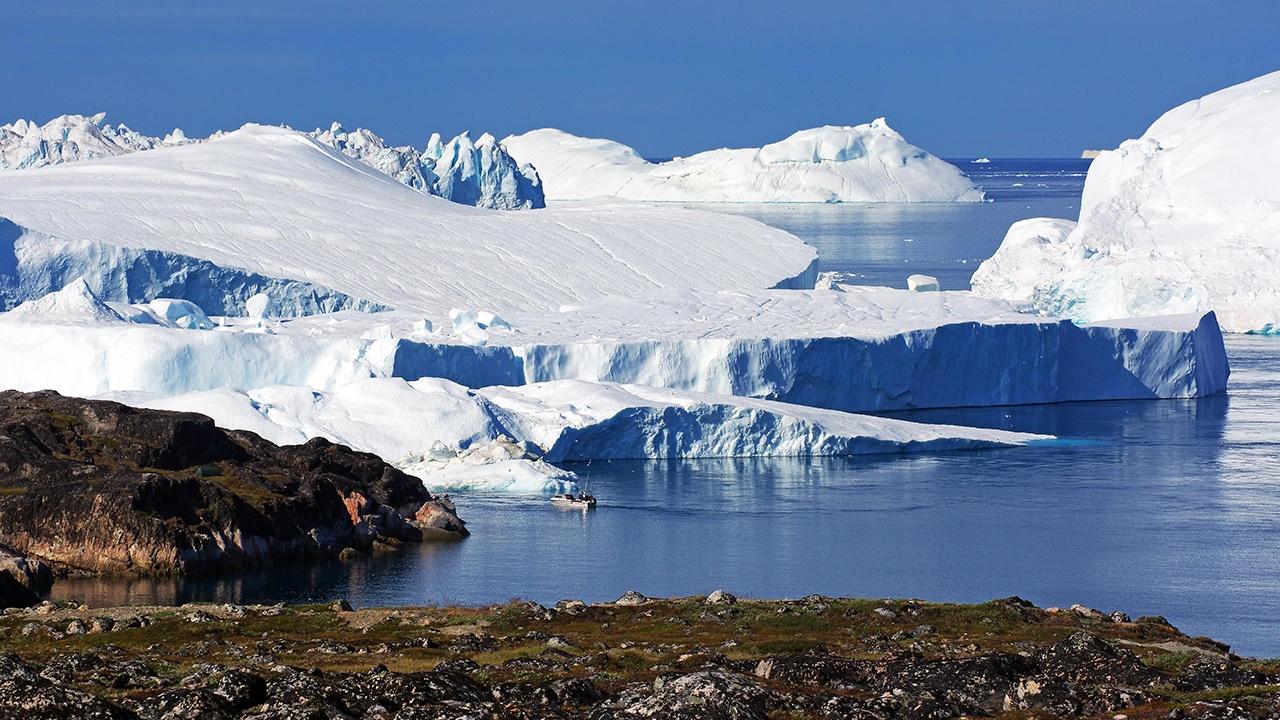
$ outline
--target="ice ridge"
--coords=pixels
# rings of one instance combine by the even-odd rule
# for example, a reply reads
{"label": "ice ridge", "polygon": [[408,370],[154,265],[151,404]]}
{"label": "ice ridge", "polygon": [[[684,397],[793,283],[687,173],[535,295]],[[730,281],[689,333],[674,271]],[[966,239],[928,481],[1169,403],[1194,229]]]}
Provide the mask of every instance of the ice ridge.
{"label": "ice ridge", "polygon": [[[517,164],[500,144],[486,134],[475,144],[465,132],[443,147],[435,134],[424,152],[408,146],[394,148],[373,132],[363,128],[348,132],[337,122],[327,130],[315,129],[310,136],[414,188],[462,204],[505,210],[545,207],[541,182],[533,166]],[[91,116],[63,115],[42,125],[22,119],[0,127],[0,170],[30,169],[206,141],[188,138],[179,128],[163,138],[145,136],[123,125],[113,126],[105,122],[105,112]],[[214,139],[224,134],[219,132],[207,139]],[[442,147],[449,152],[442,158]]]}
{"label": "ice ridge", "polygon": [[390,147],[379,137],[365,128],[348,132],[337,122],[327,130],[317,129],[311,133],[312,137],[417,189],[466,205],[505,210],[543,208],[545,203],[541,180],[532,164],[519,165],[490,134],[485,133],[474,143],[466,131],[445,144],[433,133],[424,151],[419,151],[409,146]]}

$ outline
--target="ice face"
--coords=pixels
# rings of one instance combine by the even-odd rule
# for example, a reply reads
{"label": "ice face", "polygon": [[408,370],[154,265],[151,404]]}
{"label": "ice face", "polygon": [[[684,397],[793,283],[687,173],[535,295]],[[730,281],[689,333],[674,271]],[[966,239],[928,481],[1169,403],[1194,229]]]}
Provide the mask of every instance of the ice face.
{"label": "ice face", "polygon": [[0,386],[21,389],[53,388],[68,394],[90,395],[110,391],[143,391],[170,394],[230,387],[247,389],[283,384],[329,390],[365,377],[444,378],[469,387],[514,386],[559,380],[603,381],[772,400],[845,411],[1022,404],[1083,400],[1202,396],[1224,390],[1229,368],[1214,316],[1183,316],[1087,326],[1020,313],[1011,304],[974,298],[968,293],[849,288],[844,291],[778,291],[695,293],[601,301],[570,312],[530,313],[511,318],[512,331],[487,329],[483,346],[453,333],[413,336],[421,315],[404,312],[309,317],[280,323],[271,336],[248,333],[255,323],[232,321],[210,333],[151,326],[84,327],[74,332],[0,314]]}
{"label": "ice face", "polygon": [[1280,325],[1280,175],[1274,171],[1280,163],[1280,75],[1280,71],[1212,94],[1167,112],[1140,138],[1100,154],[1089,167],[1078,224],[1042,218],[1014,224],[996,254],[981,266],[972,279],[975,294],[1030,301],[1041,311],[1085,321],[1214,310],[1224,329],[1230,332],[1276,332]]}
{"label": "ice face", "polygon": [[881,119],[871,123],[850,127],[829,126],[800,131],[781,141],[757,149],[715,150],[659,164],[648,163],[633,149],[612,141],[577,137],[558,130],[544,129],[506,138],[502,142],[516,159],[537,166],[549,199],[568,200],[610,195],[637,200],[685,202],[978,202],[984,195],[955,167],[906,142]]}

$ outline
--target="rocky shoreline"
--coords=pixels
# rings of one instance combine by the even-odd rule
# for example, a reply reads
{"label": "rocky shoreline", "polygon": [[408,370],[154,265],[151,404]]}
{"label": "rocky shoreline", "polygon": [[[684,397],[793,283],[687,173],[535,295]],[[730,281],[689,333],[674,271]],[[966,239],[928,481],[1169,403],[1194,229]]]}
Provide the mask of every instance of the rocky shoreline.
{"label": "rocky shoreline", "polygon": [[435,607],[352,610],[344,601],[328,606],[214,606],[91,608],[49,602],[0,615],[0,718],[200,718],[204,720],[537,718],[798,720],[803,718],[912,720],[970,717],[1242,718],[1280,716],[1280,662],[1238,658],[1219,642],[1184,635],[1160,617],[1130,618],[1080,607],[1041,609],[1015,597],[972,606],[811,596],[799,600],[747,601],[719,592],[708,597],[654,600],[632,592],[612,603],[561,602],[554,608],[518,601],[484,608]]}
{"label": "rocky shoreline", "polygon": [[204,415],[136,409],[118,403],[65,397],[50,391],[31,393],[0,391],[0,540],[10,548],[0,566],[0,600],[23,595],[8,580],[30,587],[17,566],[44,562],[56,571],[116,574],[185,574],[235,571],[383,549],[434,538],[458,538],[468,535],[452,504],[427,492],[421,482],[373,456],[319,438],[298,446],[279,447],[250,432],[222,430]]}

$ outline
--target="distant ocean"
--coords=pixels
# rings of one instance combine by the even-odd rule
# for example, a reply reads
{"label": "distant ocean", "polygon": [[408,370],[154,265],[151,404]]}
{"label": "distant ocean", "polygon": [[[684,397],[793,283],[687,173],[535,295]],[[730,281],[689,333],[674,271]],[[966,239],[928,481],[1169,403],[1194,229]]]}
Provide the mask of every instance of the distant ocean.
{"label": "distant ocean", "polygon": [[1073,159],[992,159],[984,164],[971,159],[949,159],[982,189],[990,202],[951,204],[719,204],[711,206],[718,211],[749,216],[798,235],[820,251],[821,269],[849,273],[857,283],[905,288],[908,275],[920,273],[938,277],[943,289],[969,289],[969,279],[979,263],[994,253],[1011,223],[1034,216],[1078,219],[1080,196],[1090,160]]}
{"label": "distant ocean", "polygon": [[[980,601],[1017,594],[1043,606],[1079,603],[1132,615],[1163,614],[1187,633],[1228,641],[1240,655],[1280,657],[1280,412],[1280,338],[1229,337],[1233,373],[1229,394],[1200,400],[1088,403],[896,413],[899,417],[1056,434],[1055,444],[991,451],[817,459],[592,462],[571,468],[590,481],[601,507],[587,514],[553,510],[545,499],[454,493],[474,535],[461,543],[427,545],[372,560],[293,567],[228,579],[70,580],[55,585],[54,594],[100,604],[124,602],[320,602],[342,597],[362,606],[456,602],[482,604],[510,599],[611,601],[630,588],[653,596],[701,594],[720,588],[745,596],[776,598],[808,595],[913,597],[941,601]],[[1010,222],[1033,216],[1076,218],[1087,160],[993,159],[988,163],[952,160],[986,191],[991,202],[966,205],[722,205],[715,209],[752,216],[795,233],[819,249],[824,267],[855,274],[860,282],[904,287],[907,275],[919,272],[939,276],[944,289],[966,288],[973,269],[996,249]]]}

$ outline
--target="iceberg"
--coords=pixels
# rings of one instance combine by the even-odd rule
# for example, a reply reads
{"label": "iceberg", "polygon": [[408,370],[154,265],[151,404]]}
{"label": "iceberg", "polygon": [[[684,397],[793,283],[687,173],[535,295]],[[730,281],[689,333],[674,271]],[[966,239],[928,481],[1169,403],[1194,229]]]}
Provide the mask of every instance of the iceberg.
{"label": "iceberg", "polygon": [[105,122],[105,112],[88,117],[80,115],[63,115],[41,126],[23,119],[0,126],[0,170],[24,169],[84,160],[116,156],[163,146],[183,144],[188,141],[179,129],[164,139],[144,136],[123,125],[113,126]]}
{"label": "iceberg", "polygon": [[273,386],[245,392],[228,389],[165,396],[139,393],[113,393],[100,396],[140,407],[198,412],[212,417],[222,427],[252,431],[277,444],[297,444],[318,436],[378,455],[438,490],[481,490],[528,494],[573,492],[576,476],[549,463],[627,458],[802,457],[992,448],[1022,445],[1047,436],[995,430],[924,424],[743,398],[607,383],[568,381],[472,390],[440,379],[404,380],[381,378],[357,381],[328,392],[293,386]]}
{"label": "iceberg", "polygon": [[501,141],[514,158],[537,167],[548,200],[576,200],[602,196],[665,202],[980,202],[985,197],[958,168],[908,143],[882,119],[856,126],[828,126],[800,131],[779,142],[758,148],[713,150],[661,163],[649,163],[633,149],[614,141],[579,137],[554,129],[539,129]]}
{"label": "iceberg", "polygon": [[[444,378],[468,387],[516,386],[560,380],[609,382],[770,400],[850,412],[919,408],[1048,403],[1082,400],[1196,397],[1223,391],[1230,370],[1213,313],[1087,324],[1023,313],[1016,304],[978,298],[961,291],[926,292],[845,286],[841,290],[673,291],[645,296],[604,298],[562,311],[504,314],[501,329],[495,316],[474,314],[495,323],[482,330],[474,319],[456,327],[441,317],[438,333],[421,333],[422,313],[399,311],[371,314],[350,311],[278,321],[263,335],[253,319],[226,318],[211,332],[152,324],[84,322],[73,332],[19,313],[0,314],[0,387],[27,390],[48,388],[83,397],[120,390],[175,394],[229,387],[247,391],[272,385],[304,385],[326,392],[363,378]],[[484,331],[483,344],[472,335]]]}
{"label": "iceberg", "polygon": [[628,458],[809,457],[988,448],[1024,444],[1046,436],[953,426],[925,424],[808,407],[780,402],[635,385],[568,380],[511,387],[484,388],[476,392],[507,413],[507,426],[512,433],[544,448],[549,462]]}
{"label": "iceberg", "polygon": [[247,299],[262,292],[272,297],[271,312],[288,317],[347,310],[416,310],[423,316],[461,306],[482,309],[507,317],[511,312],[550,311],[613,293],[636,295],[669,288],[701,287],[710,290],[813,286],[817,252],[795,237],[752,220],[672,208],[656,208],[617,202],[528,213],[493,213],[422,194],[302,133],[271,127],[249,126],[211,141],[53,167],[0,173],[0,310],[57,290],[81,277],[104,302],[140,303],[160,297],[190,300],[211,315],[245,315]]}
{"label": "iceberg", "polygon": [[[545,207],[540,178],[533,166],[517,164],[488,133],[474,144],[466,132],[449,143],[450,155],[443,157],[439,135],[433,135],[425,153],[408,146],[394,147],[366,128],[349,132],[336,122],[327,130],[316,129],[310,136],[414,188],[462,204],[505,210]],[[93,116],[63,115],[42,126],[22,119],[0,127],[0,170],[28,169],[207,141],[188,138],[179,128],[163,138],[144,136],[123,125],[113,126],[105,122],[105,112]],[[225,133],[217,132],[207,140],[219,139]]]}
{"label": "iceberg", "polygon": [[1280,72],[1275,72],[1186,103],[1162,115],[1141,137],[1099,154],[1089,168],[1078,223],[1040,218],[1012,225],[998,251],[975,272],[971,283],[975,294],[1026,301],[1042,312],[1086,322],[1157,315],[1214,312],[1225,332],[1280,332],[1280,173]]}
{"label": "iceberg", "polygon": [[312,137],[416,189],[462,204],[501,210],[544,208],[545,202],[541,181],[533,165],[519,165],[490,134],[485,133],[475,143],[465,131],[446,145],[434,133],[423,152],[408,146],[391,147],[371,131],[362,128],[348,133],[338,122],[327,130],[314,130]]}

